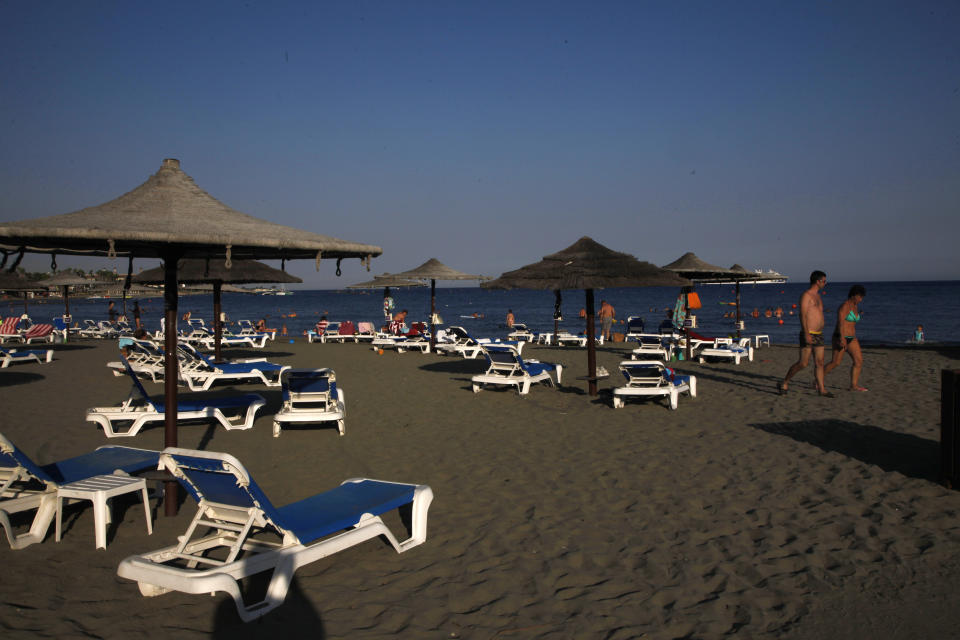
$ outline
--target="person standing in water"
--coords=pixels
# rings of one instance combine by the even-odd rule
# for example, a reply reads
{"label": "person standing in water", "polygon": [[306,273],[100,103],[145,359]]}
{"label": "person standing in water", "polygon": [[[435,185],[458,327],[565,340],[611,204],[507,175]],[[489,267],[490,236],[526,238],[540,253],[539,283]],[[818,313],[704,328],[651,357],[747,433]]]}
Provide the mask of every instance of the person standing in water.
{"label": "person standing in water", "polygon": [[819,293],[826,286],[826,275],[823,271],[815,270],[810,274],[810,286],[801,295],[799,303],[801,327],[799,338],[799,346],[800,352],[798,361],[791,366],[782,382],[778,383],[778,392],[782,395],[787,393],[790,379],[797,373],[808,366],[811,354],[814,358],[815,370],[815,384],[818,394],[823,397],[834,397],[832,393],[826,391],[824,384],[824,345],[823,330],[824,324],[823,303]]}
{"label": "person standing in water", "polygon": [[867,389],[859,385],[859,378],[862,370],[863,360],[860,344],[856,336],[856,324],[860,321],[861,317],[858,306],[865,297],[865,286],[857,284],[850,288],[847,300],[838,308],[837,323],[832,339],[832,360],[824,369],[824,376],[840,364],[845,353],[849,354],[852,360],[850,391],[867,391]]}

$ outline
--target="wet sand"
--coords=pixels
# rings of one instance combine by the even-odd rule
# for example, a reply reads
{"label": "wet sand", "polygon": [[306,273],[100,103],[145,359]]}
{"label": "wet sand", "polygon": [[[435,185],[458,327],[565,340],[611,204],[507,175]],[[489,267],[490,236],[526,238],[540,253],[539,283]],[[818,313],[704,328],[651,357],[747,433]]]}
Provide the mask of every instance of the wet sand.
{"label": "wet sand", "polygon": [[[616,378],[601,382],[599,399],[586,395],[584,349],[526,346],[524,356],[565,364],[562,387],[535,386],[526,398],[509,389],[470,392],[470,376],[483,370],[483,362],[412,352],[378,354],[364,346],[273,342],[262,352],[231,351],[230,356],[265,355],[275,362],[334,368],[347,399],[346,436],[338,437],[335,426],[287,430],[273,439],[270,416],[280,406],[279,390],[242,386],[269,399],[252,431],[229,431],[201,424],[180,427],[180,445],[228,452],[238,457],[277,505],[292,502],[357,476],[430,484],[435,492],[426,543],[400,555],[376,540],[301,568],[285,605],[253,624],[241,624],[228,595],[142,597],[135,584],[115,576],[118,563],[126,556],[173,544],[194,514],[189,497],[176,518],[158,517],[152,537],[145,532],[141,505],[121,498],[106,550],[95,550],[92,509],[77,506],[67,510],[64,537],[16,551],[1,543],[0,627],[7,638],[50,636],[250,637],[311,627],[320,638],[653,638],[780,637],[947,638],[960,621],[950,598],[960,564],[960,494],[938,485],[941,369],[958,367],[958,351],[866,348],[862,383],[870,392],[848,393],[849,360],[827,378],[836,399],[818,398],[812,388],[812,367],[796,376],[786,397],[777,395],[776,385],[797,355],[792,346],[763,347],[753,363],[676,363],[678,370],[698,377],[698,398],[682,397],[677,412],[661,401],[637,402],[612,410],[610,391]],[[84,341],[56,347],[55,363],[16,365],[0,371],[0,431],[42,464],[111,444],[161,449],[163,426],[109,442],[83,415],[87,406],[118,404],[130,390],[128,380],[113,377],[103,364],[117,357],[113,343]],[[623,344],[600,347],[598,362],[612,372],[628,352]]]}

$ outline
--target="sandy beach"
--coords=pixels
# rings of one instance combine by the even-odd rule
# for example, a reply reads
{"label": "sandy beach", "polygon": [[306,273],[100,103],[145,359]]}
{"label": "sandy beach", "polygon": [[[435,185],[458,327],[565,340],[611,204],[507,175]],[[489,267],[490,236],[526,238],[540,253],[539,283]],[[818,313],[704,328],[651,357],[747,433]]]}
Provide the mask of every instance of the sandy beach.
{"label": "sandy beach", "polygon": [[[1,543],[0,626],[5,637],[263,637],[274,632],[313,629],[318,638],[716,638],[927,638],[951,636],[960,619],[951,602],[960,560],[960,493],[939,486],[940,370],[958,367],[958,350],[865,348],[864,393],[848,393],[849,360],[826,379],[835,399],[815,396],[811,367],[794,378],[787,396],[778,396],[775,386],[797,355],[794,346],[761,347],[753,363],[676,363],[679,371],[698,376],[698,398],[682,397],[677,412],[658,400],[611,408],[611,390],[620,379],[602,381],[599,399],[586,395],[584,349],[525,346],[524,356],[564,364],[562,387],[535,386],[525,398],[510,390],[470,391],[470,376],[485,369],[482,361],[411,352],[378,354],[362,344],[310,344],[299,338],[294,344],[276,341],[260,352],[230,351],[229,356],[263,355],[280,364],[333,367],[346,394],[346,436],[338,437],[335,427],[286,430],[273,439],[270,416],[280,405],[279,390],[242,386],[269,399],[253,430],[232,432],[202,424],[180,427],[180,446],[228,452],[239,458],[277,505],[295,501],[358,476],[429,484],[435,492],[426,543],[400,555],[379,541],[371,541],[300,569],[285,605],[253,624],[241,623],[227,595],[142,597],[135,584],[115,576],[122,558],[173,544],[195,512],[189,497],[176,518],[157,517],[153,536],[146,535],[141,504],[121,498],[106,550],[95,550],[92,509],[78,505],[67,511],[63,541],[56,543],[52,528],[44,542],[16,552]],[[136,437],[109,440],[83,416],[88,406],[119,404],[131,386],[103,366],[117,355],[113,342],[80,341],[57,346],[53,364],[14,365],[0,372],[0,431],[41,464],[109,444],[162,449],[163,427],[147,429]],[[629,347],[615,343],[599,348],[598,363],[613,372]]]}

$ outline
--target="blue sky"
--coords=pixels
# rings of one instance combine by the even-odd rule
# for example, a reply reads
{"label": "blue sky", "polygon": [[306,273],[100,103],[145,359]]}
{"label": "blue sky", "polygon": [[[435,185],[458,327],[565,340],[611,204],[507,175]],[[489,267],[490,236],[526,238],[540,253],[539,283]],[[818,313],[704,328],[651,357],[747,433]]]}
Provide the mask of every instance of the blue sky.
{"label": "blue sky", "polygon": [[[960,37],[960,4],[953,2],[319,2],[0,2],[0,221],[59,214],[105,202],[137,186],[171,156],[210,194],[238,210],[290,226],[384,247],[373,273],[409,270],[432,256],[461,271],[495,276],[562,249],[583,235],[661,266],[692,250],[710,263],[777,269],[801,281],[816,267],[837,281],[960,278]],[[336,279],[333,264],[290,263],[288,269],[313,287],[339,287],[369,277],[353,260]],[[126,263],[60,258],[61,266],[125,268]],[[50,260],[35,256],[23,265],[41,271]]]}

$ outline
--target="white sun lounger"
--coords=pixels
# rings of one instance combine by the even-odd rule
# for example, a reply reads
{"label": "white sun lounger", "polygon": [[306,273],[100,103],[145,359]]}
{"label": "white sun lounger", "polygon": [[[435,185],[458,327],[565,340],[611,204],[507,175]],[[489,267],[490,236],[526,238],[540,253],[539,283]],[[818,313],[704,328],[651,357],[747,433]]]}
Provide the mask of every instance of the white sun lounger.
{"label": "white sun lounger", "polygon": [[562,368],[560,364],[545,363],[534,360],[524,361],[517,348],[509,345],[486,344],[481,346],[484,353],[488,360],[488,370],[483,374],[473,376],[471,380],[474,393],[479,392],[484,385],[509,385],[516,386],[519,394],[524,396],[528,393],[532,383],[544,381],[551,386],[556,386],[550,375],[551,370],[556,372],[556,384],[561,383]]}
{"label": "white sun lounger", "polygon": [[[131,473],[156,468],[159,452],[116,446],[104,446],[90,453],[45,465],[38,465],[0,433],[0,522],[13,549],[20,549],[43,540],[57,510],[57,489],[64,485],[102,475],[121,473]],[[17,534],[10,521],[9,515],[35,509],[37,509],[28,532]]]}
{"label": "white sun lounger", "polygon": [[635,361],[631,360],[621,362],[619,367],[627,381],[626,386],[613,389],[613,408],[620,408],[624,407],[624,399],[630,397],[668,397],[670,408],[675,411],[678,407],[679,394],[686,392],[692,397],[696,397],[696,376],[678,375],[659,361]]}
{"label": "white sun lounger", "polygon": [[[252,621],[282,604],[297,568],[376,537],[383,536],[399,554],[426,541],[428,510],[434,494],[429,486],[360,479],[347,480],[338,487],[279,508],[275,507],[239,461],[229,454],[169,448],[160,453],[160,468],[169,470],[198,502],[198,512],[177,545],[126,558],[119,565],[117,575],[137,582],[143,596],[157,596],[171,590],[192,594],[226,592],[233,598],[242,621]],[[412,505],[411,537],[399,542],[379,516],[407,505]],[[239,585],[241,579],[263,572],[272,572],[264,600],[245,604]],[[281,539],[265,539],[262,534],[273,534]],[[203,537],[197,536],[210,528],[213,532]]]}
{"label": "white sun lounger", "polygon": [[715,343],[714,346],[702,349],[699,353],[699,361],[701,364],[705,362],[706,358],[712,358],[733,360],[736,365],[739,365],[742,358],[746,357],[749,361],[753,361],[754,355],[754,349],[750,342],[750,338],[743,338],[736,344],[725,344]]}
{"label": "white sun lounger", "polygon": [[345,435],[345,399],[343,389],[337,386],[335,372],[327,368],[320,369],[287,369],[280,374],[282,390],[282,408],[274,417],[273,428],[273,437],[279,437],[283,425],[289,423],[315,423],[336,421],[340,436]]}
{"label": "white sun lounger", "polygon": [[[124,358],[120,356],[133,383],[130,395],[121,405],[114,407],[96,407],[87,410],[86,420],[100,425],[107,437],[133,437],[148,423],[165,421],[165,407],[162,400],[155,400],[148,395],[139,380]],[[256,393],[234,396],[189,400],[178,398],[177,421],[216,420],[227,430],[244,430],[252,428],[258,410],[266,404],[264,398]]]}
{"label": "white sun lounger", "polygon": [[637,348],[632,350],[631,358],[635,360],[645,360],[654,357],[665,361],[670,359],[670,352],[669,348],[663,345],[662,339],[659,334],[648,334],[642,333],[634,335],[634,339],[639,343]]}
{"label": "white sun lounger", "polygon": [[7,368],[10,364],[34,361],[38,363],[50,363],[53,359],[53,350],[26,350],[8,349],[0,348],[0,368]]}

